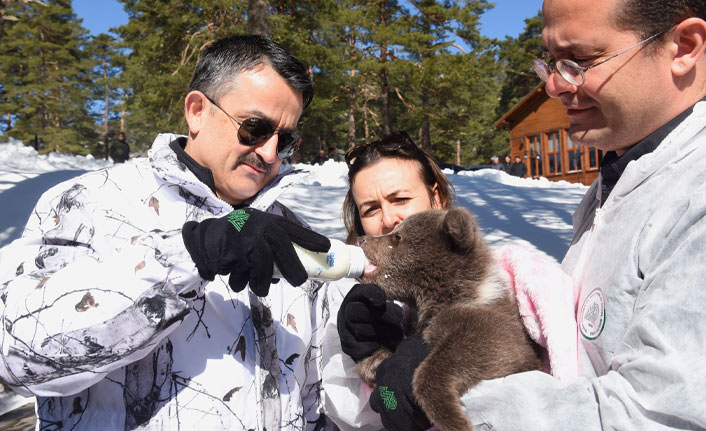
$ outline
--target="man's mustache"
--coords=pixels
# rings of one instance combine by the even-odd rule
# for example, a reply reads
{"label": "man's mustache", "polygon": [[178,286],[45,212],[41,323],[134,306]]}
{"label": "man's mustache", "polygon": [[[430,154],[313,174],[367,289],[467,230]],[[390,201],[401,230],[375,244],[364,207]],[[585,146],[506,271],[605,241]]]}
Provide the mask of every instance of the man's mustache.
{"label": "man's mustache", "polygon": [[265,171],[267,177],[271,174],[273,168],[271,164],[266,163],[260,156],[254,153],[248,153],[243,155],[238,158],[236,166],[241,164],[246,163],[259,169]]}

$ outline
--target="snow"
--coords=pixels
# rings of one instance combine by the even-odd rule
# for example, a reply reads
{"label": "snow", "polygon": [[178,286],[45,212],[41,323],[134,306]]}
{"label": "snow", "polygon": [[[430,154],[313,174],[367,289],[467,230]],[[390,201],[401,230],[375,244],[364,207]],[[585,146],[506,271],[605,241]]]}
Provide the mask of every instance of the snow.
{"label": "snow", "polygon": [[[572,235],[572,214],[588,188],[584,185],[569,183],[564,181],[552,182],[545,178],[533,179],[513,177],[504,172],[492,169],[484,169],[476,171],[464,171],[454,174],[452,170],[444,170],[456,190],[456,204],[468,208],[475,214],[487,241],[492,245],[514,244],[536,251],[559,262],[568,248]],[[306,166],[315,173],[288,193],[280,200],[306,220],[316,230],[332,238],[345,239],[345,232],[341,215],[343,200],[348,188],[346,163],[329,160],[322,165]]]}
{"label": "snow", "polygon": [[102,168],[112,165],[112,161],[97,160],[91,156],[75,156],[52,153],[48,155],[39,155],[31,146],[25,146],[19,141],[11,139],[9,143],[0,145],[0,207],[2,211],[0,218],[0,247],[19,237],[34,205],[43,192],[53,185],[76,176],[87,171]]}
{"label": "snow", "polygon": [[[455,174],[450,170],[445,171],[456,191],[456,204],[470,209],[475,214],[487,240],[492,245],[516,244],[533,250],[560,261],[567,249],[571,239],[571,217],[587,187],[562,181],[552,182],[544,178],[536,179],[516,178],[498,170],[484,169]],[[0,221],[0,247],[19,237],[33,207],[43,192],[55,184],[89,171],[111,166],[111,160],[98,160],[90,156],[73,156],[56,154],[40,155],[32,148],[12,140],[6,144],[0,144],[0,207],[3,211]],[[314,173],[300,184],[289,191],[281,200],[304,219],[316,230],[332,238],[345,239],[341,208],[348,187],[346,163],[330,160],[322,165],[306,166]]]}
{"label": "snow", "polygon": [[[484,169],[479,171],[454,173],[450,170],[444,171],[456,190],[456,203],[474,212],[488,242],[492,245],[515,244],[560,261],[567,249],[572,236],[571,217],[587,188],[583,185],[564,182],[551,182],[546,179],[521,179],[493,169]],[[21,142],[12,140],[6,144],[0,144],[0,206],[2,213],[0,220],[0,248],[19,237],[35,204],[43,192],[58,183],[86,172],[111,166],[113,161],[97,160],[92,157],[72,156],[56,154],[40,155],[31,147],[24,146]],[[332,238],[346,239],[341,213],[342,204],[348,187],[346,163],[329,160],[321,166],[305,166],[314,173],[303,182],[289,191],[281,200],[310,224],[315,230]],[[0,386],[0,414],[32,401],[3,391]]]}

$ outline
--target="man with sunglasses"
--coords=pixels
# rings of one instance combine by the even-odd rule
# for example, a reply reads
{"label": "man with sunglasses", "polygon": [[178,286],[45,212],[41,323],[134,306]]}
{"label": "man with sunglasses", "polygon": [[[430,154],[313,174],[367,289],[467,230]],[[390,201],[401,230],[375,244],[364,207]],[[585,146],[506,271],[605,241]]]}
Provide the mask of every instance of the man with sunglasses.
{"label": "man with sunglasses", "polygon": [[[465,410],[477,430],[706,430],[706,264],[706,55],[706,3],[702,0],[545,0],[543,4],[543,40],[549,59],[533,61],[533,67],[546,84],[547,93],[563,102],[570,120],[569,136],[575,144],[597,147],[605,152],[597,179],[574,214],[574,238],[561,267],[573,277],[577,328],[579,370],[571,381],[561,381],[539,370],[482,382],[462,397]],[[397,397],[376,405],[386,429],[410,431],[425,429],[430,425],[414,401],[410,383],[425,353],[418,350],[400,356],[394,367],[378,373],[376,382]],[[467,355],[483,355],[483,346]]]}
{"label": "man with sunglasses", "polygon": [[[131,163],[85,175],[54,187],[39,200],[22,238],[0,252],[0,278],[2,285],[2,363],[0,377],[20,394],[37,396],[38,428],[85,430],[149,429],[260,430],[302,430],[327,423],[319,413],[319,332],[327,313],[325,301],[318,299],[322,284],[309,281],[291,243],[322,252],[330,247],[328,239],[312,231],[276,198],[306,173],[292,168],[280,172],[281,161],[298,149],[296,126],[303,110],[313,98],[313,86],[304,65],[271,40],[258,36],[235,36],[214,42],[202,52],[184,101],[188,135],[158,135],[147,158],[133,159]],[[281,271],[282,280],[273,279],[273,264]]]}

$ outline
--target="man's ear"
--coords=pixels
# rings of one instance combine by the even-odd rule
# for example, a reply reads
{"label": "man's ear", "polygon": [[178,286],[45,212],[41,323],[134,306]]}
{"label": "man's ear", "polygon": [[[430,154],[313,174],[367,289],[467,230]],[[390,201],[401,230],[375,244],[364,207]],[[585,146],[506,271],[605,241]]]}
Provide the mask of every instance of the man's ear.
{"label": "man's ear", "polygon": [[190,135],[197,135],[201,129],[205,120],[206,122],[206,113],[207,107],[205,95],[199,91],[190,91],[185,98],[185,117],[189,130]]}
{"label": "man's ear", "polygon": [[672,73],[676,76],[683,76],[691,72],[696,64],[703,59],[706,46],[706,21],[696,17],[692,17],[685,20],[675,27],[672,34],[672,42],[676,48],[672,62]]}

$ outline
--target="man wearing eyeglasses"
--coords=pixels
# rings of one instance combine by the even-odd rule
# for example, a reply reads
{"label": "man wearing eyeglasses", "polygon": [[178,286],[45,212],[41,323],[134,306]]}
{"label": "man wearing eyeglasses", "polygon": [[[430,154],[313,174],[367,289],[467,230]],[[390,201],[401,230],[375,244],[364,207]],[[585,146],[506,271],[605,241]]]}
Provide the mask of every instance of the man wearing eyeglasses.
{"label": "man wearing eyeglasses", "polygon": [[[312,231],[276,198],[306,173],[295,169],[279,171],[283,159],[293,154],[300,142],[295,130],[302,112],[314,95],[306,67],[271,40],[257,36],[235,36],[214,42],[202,52],[185,98],[186,136],[162,134],[157,137],[147,158],[82,176],[52,188],[39,201],[21,239],[0,251],[1,312],[3,317],[1,378],[20,394],[37,396],[38,429],[107,430],[141,429],[266,430],[302,430],[326,423],[319,411],[318,337],[327,309],[319,297],[320,283],[310,282],[292,247],[293,242],[315,251],[326,251],[330,240]],[[273,265],[277,266],[283,279],[273,279]]]}
{"label": "man wearing eyeglasses", "polygon": [[563,103],[570,119],[569,135],[574,143],[597,147],[605,152],[598,177],[574,215],[574,239],[561,266],[574,279],[579,365],[574,381],[563,383],[542,372],[528,372],[482,383],[462,398],[477,430],[631,430],[706,429],[706,280],[706,101],[706,4],[701,0],[668,1],[628,0],[545,0],[543,6],[543,41],[549,59],[533,61],[533,67],[546,83],[546,92]]}

